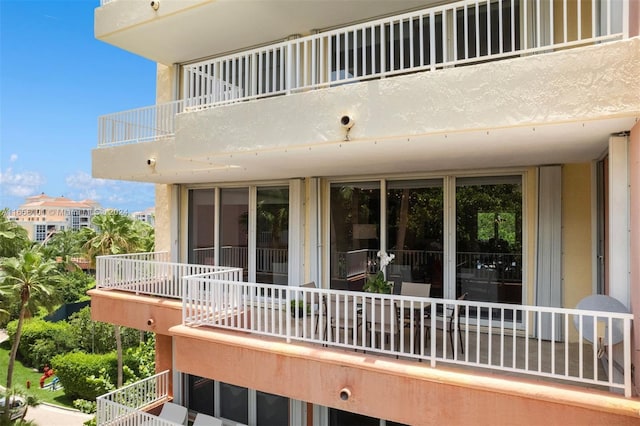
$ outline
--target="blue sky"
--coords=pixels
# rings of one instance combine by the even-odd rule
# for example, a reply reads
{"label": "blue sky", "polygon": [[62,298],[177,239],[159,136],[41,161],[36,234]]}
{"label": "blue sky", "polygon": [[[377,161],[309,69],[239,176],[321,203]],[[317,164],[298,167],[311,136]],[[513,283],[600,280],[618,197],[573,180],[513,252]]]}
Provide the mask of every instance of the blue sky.
{"label": "blue sky", "polygon": [[63,195],[74,200],[95,199],[105,208],[114,208],[133,212],[154,206],[153,185],[91,178],[91,150],[97,146],[97,116],[153,104],[155,99],[155,74],[155,63],[94,39],[93,14],[100,0],[0,0],[0,208],[17,208],[27,196],[43,192],[52,196]]}

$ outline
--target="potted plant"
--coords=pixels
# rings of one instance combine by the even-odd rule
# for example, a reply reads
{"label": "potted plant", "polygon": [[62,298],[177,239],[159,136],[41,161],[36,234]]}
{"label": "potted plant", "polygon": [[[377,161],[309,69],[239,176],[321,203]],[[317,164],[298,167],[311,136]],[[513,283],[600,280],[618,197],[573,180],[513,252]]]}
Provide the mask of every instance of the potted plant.
{"label": "potted plant", "polygon": [[377,256],[379,259],[380,270],[374,275],[369,276],[367,282],[363,285],[363,290],[367,292],[375,293],[392,294],[392,285],[385,277],[384,270],[388,264],[392,262],[395,257],[394,253],[388,255],[386,252],[378,251]]}
{"label": "potted plant", "polygon": [[291,300],[291,316],[294,318],[299,318],[304,316],[305,312],[305,304],[303,300]]}
{"label": "potted plant", "polygon": [[386,279],[383,272],[379,271],[377,274],[370,276],[367,281],[363,287],[363,290],[367,292],[376,293],[391,294],[392,290],[392,286]]}

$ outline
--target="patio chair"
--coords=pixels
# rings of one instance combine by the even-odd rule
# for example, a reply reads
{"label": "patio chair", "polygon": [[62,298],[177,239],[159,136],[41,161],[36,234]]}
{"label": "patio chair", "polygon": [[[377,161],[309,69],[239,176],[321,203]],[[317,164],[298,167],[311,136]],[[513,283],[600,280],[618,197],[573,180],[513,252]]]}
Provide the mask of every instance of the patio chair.
{"label": "patio chair", "polygon": [[352,340],[355,341],[357,330],[361,325],[361,318],[358,313],[361,308],[358,307],[353,296],[331,294],[328,299],[323,296],[323,309],[325,321],[325,327],[324,340],[326,340],[327,322],[331,329],[331,342],[346,343],[349,342],[340,342],[341,336],[343,336],[342,330],[348,329]]}
{"label": "patio chair", "polygon": [[[460,343],[461,349],[462,354],[464,354],[464,342],[462,338],[461,330],[460,325],[460,318],[466,316],[466,307],[463,305],[456,305],[451,307],[447,307],[449,314],[449,320],[448,331],[452,352],[454,352],[454,338],[453,333],[455,332],[454,328],[454,324],[457,329]],[[465,300],[469,294],[465,292],[461,296],[456,299],[458,300]]]}
{"label": "patio chair", "polygon": [[223,426],[223,423],[221,419],[201,413],[198,413],[192,425],[193,426]]}
{"label": "patio chair", "polygon": [[158,417],[171,422],[187,426],[188,420],[188,409],[185,407],[175,403],[171,402],[166,402],[163,406],[161,411]]}
{"label": "patio chair", "polygon": [[[392,300],[372,298],[366,298],[361,314],[364,319],[366,327],[366,336],[371,347],[371,336],[375,341],[373,342],[376,348],[380,345],[380,349],[385,349],[385,344],[389,341],[389,348],[393,350],[397,350],[399,343],[399,333],[401,328],[399,322],[399,314]],[[392,341],[388,340],[393,336]]]}
{"label": "patio chair", "polygon": [[[426,341],[429,342],[430,332],[429,320],[430,318],[430,303],[426,303],[415,309],[405,308],[402,314],[404,328],[409,328],[413,327],[414,335],[414,354],[416,341],[419,341],[422,345],[422,335],[419,335],[421,324],[422,322],[424,324],[425,328]],[[402,282],[400,292],[401,296],[408,296],[424,298],[430,298],[431,283]]]}

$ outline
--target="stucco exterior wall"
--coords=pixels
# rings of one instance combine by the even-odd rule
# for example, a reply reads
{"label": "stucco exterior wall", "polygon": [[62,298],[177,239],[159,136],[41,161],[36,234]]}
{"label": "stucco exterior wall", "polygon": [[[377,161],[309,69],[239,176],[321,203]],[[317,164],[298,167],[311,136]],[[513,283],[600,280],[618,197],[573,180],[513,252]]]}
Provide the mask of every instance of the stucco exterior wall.
{"label": "stucco exterior wall", "polygon": [[591,165],[587,163],[581,164],[567,164],[562,166],[562,267],[564,295],[563,306],[573,309],[581,299],[592,293],[592,237],[591,233],[592,227],[591,196]]}
{"label": "stucco exterior wall", "polygon": [[356,123],[350,133],[354,140],[430,134],[441,132],[456,132],[593,119],[637,113],[640,108],[640,79],[636,76],[640,64],[640,38],[624,41],[477,65],[432,72],[424,72],[284,96],[237,104],[178,115],[176,136],[180,143],[180,154],[185,157],[215,155],[343,141],[344,135],[337,120],[344,114],[352,115]]}
{"label": "stucco exterior wall", "polygon": [[[531,381],[519,380],[512,377],[501,378],[480,372],[468,373],[440,367],[434,369],[425,364],[418,365],[404,360],[386,359],[365,354],[324,348],[321,352],[312,346],[291,344],[224,331],[177,326],[172,328],[176,347],[175,367],[180,371],[305,401],[380,418],[415,425],[443,424],[452,425],[487,424],[529,425],[538,424],[603,424],[628,425],[637,424],[640,419],[638,402],[609,394],[581,389],[577,390],[561,385],[547,386]],[[350,390],[349,398],[344,400],[339,397],[342,389]]]}

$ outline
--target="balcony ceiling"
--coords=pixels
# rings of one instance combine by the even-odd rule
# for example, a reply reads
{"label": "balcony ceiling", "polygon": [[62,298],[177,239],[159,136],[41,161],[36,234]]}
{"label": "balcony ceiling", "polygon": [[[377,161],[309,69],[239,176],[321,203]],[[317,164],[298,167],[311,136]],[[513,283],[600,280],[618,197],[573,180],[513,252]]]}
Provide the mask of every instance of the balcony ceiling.
{"label": "balcony ceiling", "polygon": [[308,35],[312,30],[339,26],[405,11],[429,6],[443,1],[425,0],[412,1],[402,0],[271,0],[192,0],[182,4],[188,6],[177,6],[168,0],[162,0],[157,12],[150,7],[148,1],[134,2],[122,0],[115,0],[95,10],[95,34],[98,39],[151,60],[165,64],[182,63],[283,39],[295,34]]}

